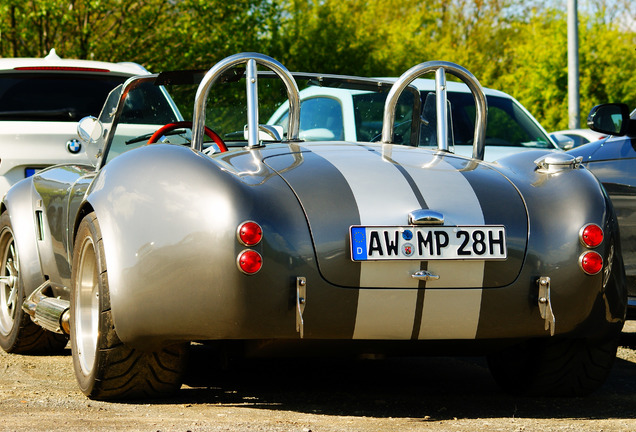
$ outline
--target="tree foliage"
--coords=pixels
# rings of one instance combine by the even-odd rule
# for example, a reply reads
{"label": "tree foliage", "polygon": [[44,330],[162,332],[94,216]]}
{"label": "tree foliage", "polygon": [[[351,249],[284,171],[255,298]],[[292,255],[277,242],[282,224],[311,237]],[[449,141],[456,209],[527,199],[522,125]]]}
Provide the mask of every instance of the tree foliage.
{"label": "tree foliage", "polygon": [[[0,0],[0,57],[42,57],[53,47],[62,57],[117,61],[137,61],[152,71],[208,68],[223,57],[237,52],[256,51],[271,55],[292,70],[372,76],[396,76],[415,64],[428,60],[444,60],[456,62],[469,69],[486,86],[503,90],[515,96],[549,129],[567,128],[567,17],[559,0],[244,0],[19,0]],[[594,104],[619,100],[636,108],[636,7],[631,0],[580,0],[579,4],[580,86],[582,119]]]}

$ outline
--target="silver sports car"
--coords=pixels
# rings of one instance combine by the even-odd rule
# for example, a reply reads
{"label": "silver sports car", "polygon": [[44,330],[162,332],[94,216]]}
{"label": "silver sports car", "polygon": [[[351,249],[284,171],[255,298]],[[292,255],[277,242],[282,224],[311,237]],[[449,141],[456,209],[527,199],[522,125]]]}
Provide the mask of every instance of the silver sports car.
{"label": "silver sports car", "polygon": [[[394,83],[358,78],[289,73],[280,63],[259,53],[242,53],[224,59],[206,72],[171,72],[133,78],[111,92],[99,118],[83,118],[78,129],[93,163],[51,166],[14,186],[3,201],[0,222],[0,345],[8,352],[50,351],[62,347],[70,336],[74,369],[80,388],[89,398],[108,399],[163,396],[180,388],[190,343],[239,346],[244,355],[297,354],[486,354],[494,377],[508,391],[521,394],[578,395],[589,393],[602,384],[611,367],[625,316],[626,294],[617,224],[610,202],[598,180],[571,155],[540,150],[519,153],[489,164],[483,161],[488,105],[480,84],[466,69],[448,62],[426,62],[409,69]],[[385,93],[385,102],[368,106],[383,111],[381,135],[369,142],[299,140],[299,89],[310,85],[358,88]],[[452,106],[445,97],[447,72],[466,82],[475,100],[472,158],[453,154]],[[431,122],[421,116],[419,93],[411,81],[430,72],[436,75],[435,149],[418,147],[419,124]],[[269,118],[285,98],[289,106],[288,128],[259,124],[259,117]],[[410,138],[394,144],[397,133]]]}

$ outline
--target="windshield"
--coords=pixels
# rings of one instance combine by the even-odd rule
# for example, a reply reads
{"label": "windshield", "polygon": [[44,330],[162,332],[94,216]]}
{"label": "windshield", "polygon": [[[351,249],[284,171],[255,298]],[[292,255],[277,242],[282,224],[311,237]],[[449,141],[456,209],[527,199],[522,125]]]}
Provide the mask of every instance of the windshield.
{"label": "windshield", "polygon": [[[352,77],[322,76],[314,74],[293,74],[300,90],[301,101],[299,137],[305,141],[328,141],[341,140],[357,142],[379,141],[381,137],[384,106],[391,83],[377,80]],[[113,92],[100,119],[107,131],[117,106],[118,117],[106,161],[130,149],[147,144],[153,133],[166,124],[192,118],[196,92],[203,73],[194,71],[176,71],[137,79],[134,86],[128,89],[124,98],[119,101],[120,90]],[[238,68],[218,79],[211,88],[205,107],[205,126],[218,134],[229,148],[246,146],[247,101],[244,71]],[[509,98],[497,96],[488,96],[489,109],[486,146],[499,146],[549,148],[551,143],[540,127],[522,107]],[[436,126],[434,92],[420,91],[410,85],[402,94],[397,105],[394,127],[394,143],[416,146],[436,146]],[[288,123],[288,111],[287,92],[282,81],[271,74],[258,73],[259,123],[276,126],[282,139],[286,138]],[[474,132],[475,108],[472,94],[448,91],[450,138],[455,145],[472,145]],[[182,126],[155,138],[159,142],[190,145],[192,133],[188,124]],[[213,152],[219,150],[212,140],[204,138],[204,150]],[[270,141],[274,139],[261,134],[258,139]]]}
{"label": "windshield", "polygon": [[[347,89],[347,82],[343,81],[335,87],[324,87],[314,81],[300,82],[301,111],[300,118],[300,138],[306,141],[339,140],[372,142],[381,139],[384,105],[390,86],[378,87],[377,82],[369,81],[361,91],[361,84],[357,84]],[[411,128],[413,116],[417,111],[416,89],[408,89],[411,91],[404,91],[398,101],[394,126],[394,143],[410,145],[416,140]],[[287,104],[283,104],[267,123],[281,126],[286,134],[288,119]]]}
{"label": "windshield", "polygon": [[[301,89],[300,137],[305,141],[338,140],[369,142],[379,140],[382,130],[384,105],[387,95],[386,91],[363,91],[341,87],[335,88],[320,88],[309,85]],[[549,148],[553,147],[546,135],[525,110],[510,98],[491,95],[487,97],[489,107],[486,145],[531,148]],[[414,101],[413,91],[404,91],[398,102],[394,126],[394,143],[417,146],[437,147],[435,93],[428,91],[422,91],[419,98]],[[449,145],[472,145],[474,133],[475,105],[472,94],[448,91],[449,127]],[[285,104],[270,120],[270,124],[281,125],[286,131],[288,114]],[[419,134],[413,126],[413,118],[419,126]]]}
{"label": "windshield", "polygon": [[[497,146],[535,148],[553,148],[548,138],[534,120],[517,104],[510,98],[487,95],[488,109],[486,140],[486,146]],[[452,138],[455,145],[473,145],[475,114],[476,109],[472,94],[448,91],[447,96],[451,114],[449,120],[452,124]],[[422,122],[420,129],[420,146],[437,146],[435,96],[434,92],[422,92],[423,105],[422,116],[428,123]]]}
{"label": "windshield", "polygon": [[[163,125],[183,120],[182,116],[164,87],[155,85],[152,77],[137,81],[134,87],[128,89],[124,97],[122,99],[122,86],[118,87],[111,92],[100,115],[99,119],[106,131],[115,128],[111,133],[112,139],[107,151],[105,163],[109,161],[120,154],[147,143],[152,134]],[[176,130],[182,134],[175,134],[171,142],[180,144],[189,143],[189,131]]]}
{"label": "windshield", "polygon": [[[176,71],[163,73],[156,77],[146,78],[143,84],[138,84],[128,90],[124,98],[120,101],[122,90],[118,89],[112,93],[100,117],[101,122],[108,131],[114,125],[113,137],[105,162],[124,152],[147,143],[152,134],[163,125],[185,119],[192,120],[196,92],[203,73],[196,71]],[[351,98],[352,92],[356,100],[355,107],[350,109],[351,113],[344,117],[341,102],[337,97],[314,98],[301,103],[301,129],[300,138],[304,140],[344,140],[347,128],[357,128],[361,135],[378,141],[381,131],[383,105],[391,83],[380,85],[374,80],[363,80],[353,77],[344,80],[312,74],[298,74],[294,76],[300,89],[333,92],[349,95],[348,107],[352,105]],[[228,147],[242,147],[246,145],[247,101],[243,69],[237,69],[218,80],[211,89],[206,105],[205,126],[220,136]],[[288,124],[287,115],[287,91],[282,81],[272,74],[260,72],[258,80],[259,123],[276,124],[282,140],[286,138]],[[400,101],[396,125],[407,122],[410,129],[415,91],[405,92]],[[180,127],[156,139],[160,142],[176,144],[189,144],[191,140],[191,128]],[[204,138],[204,149],[217,150],[215,145],[209,138]],[[406,143],[413,136],[408,130],[404,135]],[[111,126],[116,110],[118,114],[117,122]],[[275,123],[268,123],[269,118],[278,118]],[[261,139],[273,139],[261,135]]]}
{"label": "windshield", "polygon": [[0,75],[0,120],[23,121],[65,121],[74,122],[88,115],[97,116],[109,92],[116,86],[124,81],[126,77],[110,75],[97,75],[62,73],[9,73]]}

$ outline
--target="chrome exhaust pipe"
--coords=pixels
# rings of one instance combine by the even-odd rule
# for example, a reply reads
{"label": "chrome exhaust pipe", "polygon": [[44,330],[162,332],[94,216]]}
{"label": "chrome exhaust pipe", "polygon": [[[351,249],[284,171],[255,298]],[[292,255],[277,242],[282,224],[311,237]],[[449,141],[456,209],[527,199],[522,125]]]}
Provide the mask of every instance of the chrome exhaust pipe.
{"label": "chrome exhaust pipe", "polygon": [[70,301],[44,295],[43,291],[50,286],[49,281],[46,281],[30,294],[23,304],[22,309],[29,314],[34,323],[49,331],[56,333],[69,335],[70,329]]}

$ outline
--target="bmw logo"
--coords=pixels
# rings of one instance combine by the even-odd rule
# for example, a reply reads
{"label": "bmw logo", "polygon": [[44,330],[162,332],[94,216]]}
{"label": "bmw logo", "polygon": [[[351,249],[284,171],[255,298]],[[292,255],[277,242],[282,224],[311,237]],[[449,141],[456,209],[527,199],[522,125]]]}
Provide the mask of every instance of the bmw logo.
{"label": "bmw logo", "polygon": [[76,139],[72,139],[68,141],[67,141],[66,145],[67,149],[70,153],[75,154],[79,153],[81,150],[81,143]]}

